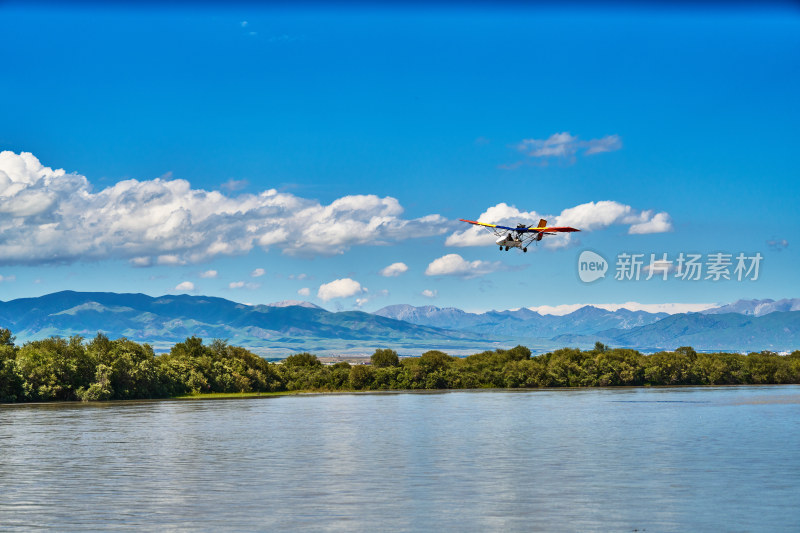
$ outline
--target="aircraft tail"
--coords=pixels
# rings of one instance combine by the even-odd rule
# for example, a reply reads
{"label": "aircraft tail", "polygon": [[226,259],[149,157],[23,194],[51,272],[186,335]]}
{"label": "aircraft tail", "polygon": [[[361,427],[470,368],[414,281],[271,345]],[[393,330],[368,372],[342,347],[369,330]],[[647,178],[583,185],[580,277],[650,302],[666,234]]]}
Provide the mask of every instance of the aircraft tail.
{"label": "aircraft tail", "polygon": [[547,221],[544,219],[540,219],[539,223],[537,227],[538,228],[543,228],[547,226]]}

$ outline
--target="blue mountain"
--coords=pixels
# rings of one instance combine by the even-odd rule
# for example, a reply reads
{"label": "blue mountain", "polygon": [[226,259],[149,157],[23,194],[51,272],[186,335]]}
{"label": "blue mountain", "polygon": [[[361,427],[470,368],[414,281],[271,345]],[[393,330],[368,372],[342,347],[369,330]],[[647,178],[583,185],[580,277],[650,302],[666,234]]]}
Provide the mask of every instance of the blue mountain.
{"label": "blue mountain", "polygon": [[12,331],[20,342],[56,335],[92,337],[101,332],[113,338],[123,336],[162,349],[193,335],[208,339],[221,338],[264,354],[283,354],[305,350],[370,353],[377,347],[395,347],[399,349],[451,349],[455,348],[486,349],[497,344],[478,334],[445,330],[413,324],[358,311],[331,312],[310,304],[247,305],[215,297],[180,295],[153,297],[142,294],[64,291],[35,298],[23,298],[0,303],[0,325]]}
{"label": "blue mountain", "polygon": [[547,339],[564,334],[591,334],[614,328],[624,330],[653,323],[670,315],[663,313],[652,313],[622,309],[610,311],[591,306],[585,306],[571,313],[561,316],[543,315],[526,308],[512,311],[491,311],[484,313],[468,313],[455,308],[438,308],[433,306],[415,307],[408,305],[392,305],[376,311],[377,315],[406,321],[419,325],[480,333],[489,337],[506,338],[543,338]]}
{"label": "blue mountain", "polygon": [[157,350],[164,350],[189,336],[227,339],[230,343],[248,347],[259,354],[279,356],[304,351],[322,354],[369,354],[377,347],[390,347],[408,355],[434,349],[460,354],[523,344],[538,352],[567,346],[592,347],[597,340],[612,346],[652,351],[689,345],[701,350],[760,351],[765,349],[779,351],[800,349],[800,310],[794,310],[796,300],[738,302],[730,306],[742,312],[711,312],[668,315],[621,309],[614,312],[587,306],[563,316],[543,315],[527,309],[470,313],[454,308],[391,306],[372,314],[358,311],[331,312],[306,302],[287,301],[269,305],[247,305],[216,297],[181,295],[150,296],[141,294],[63,291],[34,298],[23,298],[0,303],[0,326],[10,329],[21,342],[47,337],[80,335],[89,338],[101,332],[113,338],[123,336],[153,345]]}

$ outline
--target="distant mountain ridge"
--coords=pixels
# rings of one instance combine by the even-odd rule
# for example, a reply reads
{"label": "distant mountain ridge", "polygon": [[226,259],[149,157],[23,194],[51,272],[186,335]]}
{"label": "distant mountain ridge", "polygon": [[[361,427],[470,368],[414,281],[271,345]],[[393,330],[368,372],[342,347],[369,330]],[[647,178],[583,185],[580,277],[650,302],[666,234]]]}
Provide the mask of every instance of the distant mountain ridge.
{"label": "distant mountain ridge", "polygon": [[776,300],[742,300],[698,313],[651,313],[621,308],[613,312],[592,306],[585,306],[565,315],[544,315],[526,308],[513,311],[491,311],[484,313],[468,313],[455,308],[417,307],[406,305],[389,306],[377,311],[379,315],[408,321],[420,325],[435,325],[440,328],[476,332],[490,337],[554,347],[575,346],[586,348],[598,341],[614,346],[654,351],[689,345],[701,350],[727,350],[736,351],[765,350],[787,351],[800,348],[800,299]]}
{"label": "distant mountain ridge", "polygon": [[776,301],[771,299],[755,300],[739,300],[733,303],[704,311],[703,314],[711,314],[734,313],[756,316],[761,316],[775,312],[797,311],[800,310],[800,298],[793,298],[791,299],[783,299]]}
{"label": "distant mountain ridge", "polygon": [[411,350],[415,347],[437,347],[441,349],[468,347],[479,349],[494,346],[493,342],[477,334],[444,330],[403,322],[358,311],[330,312],[312,304],[301,302],[295,305],[284,302],[279,305],[247,305],[215,297],[180,295],[153,297],[141,294],[62,291],[35,298],[24,298],[0,303],[0,326],[10,329],[20,343],[53,335],[93,337],[98,331],[114,338],[122,336],[159,347],[168,347],[193,335],[207,339],[220,338],[235,344],[250,347],[261,353],[287,353],[307,350],[349,352],[370,352],[377,347],[391,345]]}
{"label": "distant mountain ridge", "polygon": [[510,311],[491,311],[484,313],[470,313],[454,308],[438,308],[433,306],[415,307],[408,305],[392,305],[378,310],[374,314],[394,319],[407,321],[415,324],[462,331],[474,331],[489,336],[509,337],[530,336],[526,331],[535,331],[536,337],[549,338],[563,334],[589,334],[614,328],[625,330],[652,323],[670,315],[666,313],[652,313],[622,309],[610,311],[591,306],[585,306],[564,316],[544,315],[526,308]]}
{"label": "distant mountain ridge", "polygon": [[733,352],[770,350],[777,351],[792,351],[800,348],[800,311],[783,312],[778,311],[760,316],[750,316],[738,313],[697,313],[675,314],[654,323],[624,331],[611,329],[590,336],[582,335],[564,335],[551,339],[555,342],[567,345],[587,345],[598,340],[612,346],[625,347],[634,347],[646,351],[673,350],[681,346],[691,346],[701,350],[729,351]]}
{"label": "distant mountain ridge", "polygon": [[286,307],[297,306],[315,309],[323,309],[323,308],[312,303],[304,301],[292,300],[285,300],[271,303],[264,305],[271,307]]}
{"label": "distant mountain ridge", "polygon": [[220,338],[265,355],[284,355],[305,351],[321,354],[340,353],[370,354],[377,347],[390,347],[408,355],[434,349],[460,354],[523,344],[538,352],[569,346],[588,348],[600,341],[611,346],[653,351],[689,345],[699,350],[757,351],[766,349],[778,351],[800,349],[800,299],[768,300],[744,300],[699,313],[666,314],[620,309],[613,312],[588,305],[563,316],[541,314],[526,308],[516,310],[471,313],[455,308],[401,305],[388,306],[372,314],[359,311],[330,312],[308,302],[286,301],[263,305],[248,305],[216,297],[181,295],[152,296],[137,294],[62,291],[35,298],[23,298],[0,303],[0,326],[8,328],[23,342],[53,335],[93,337],[99,331],[113,338],[123,336],[164,349],[192,335],[207,339]]}

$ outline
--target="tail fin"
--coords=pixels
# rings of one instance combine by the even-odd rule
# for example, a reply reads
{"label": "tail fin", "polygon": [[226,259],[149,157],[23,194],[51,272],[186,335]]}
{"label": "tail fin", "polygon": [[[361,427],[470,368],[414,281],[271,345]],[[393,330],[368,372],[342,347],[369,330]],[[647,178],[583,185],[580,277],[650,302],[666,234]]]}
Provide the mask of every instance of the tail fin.
{"label": "tail fin", "polygon": [[547,226],[547,221],[544,219],[540,219],[539,223],[537,227],[539,228],[543,228]]}

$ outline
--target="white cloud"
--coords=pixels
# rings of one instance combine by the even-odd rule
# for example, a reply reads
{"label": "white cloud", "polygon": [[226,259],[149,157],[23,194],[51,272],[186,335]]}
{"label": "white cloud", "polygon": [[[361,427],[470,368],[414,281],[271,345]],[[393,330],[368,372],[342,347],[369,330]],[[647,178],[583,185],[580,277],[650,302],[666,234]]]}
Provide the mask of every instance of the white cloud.
{"label": "white cloud", "polygon": [[16,279],[15,275],[11,275],[7,276],[0,275],[0,283],[5,282],[12,282],[16,280]]}
{"label": "white cloud", "polygon": [[664,312],[670,314],[693,312],[698,312],[715,307],[719,304],[711,303],[673,303],[651,304],[644,304],[636,302],[628,302],[620,304],[607,303],[603,304],[590,304],[586,303],[568,304],[553,306],[544,305],[540,306],[528,307],[531,310],[543,314],[562,316],[573,312],[588,305],[606,310],[613,311],[624,308],[633,311],[644,311],[652,313]]}
{"label": "white cloud", "polygon": [[256,268],[250,273],[251,277],[258,277],[262,276],[266,273],[265,269],[261,268]]}
{"label": "white cloud", "polygon": [[214,278],[218,277],[218,271],[214,270],[206,270],[208,271],[201,272],[198,277],[205,278]]}
{"label": "white cloud", "polygon": [[435,290],[426,289],[422,291],[421,295],[427,298],[431,298],[432,299],[437,297],[439,291]]}
{"label": "white cloud", "polygon": [[235,281],[228,284],[228,289],[238,289],[245,288],[249,290],[255,290],[261,287],[260,283],[247,282],[241,281]]}
{"label": "white cloud", "polygon": [[404,263],[400,262],[396,262],[386,267],[380,271],[380,275],[387,277],[396,277],[408,271],[408,266]]}
{"label": "white cloud", "polygon": [[162,255],[158,256],[156,262],[160,265],[178,265],[185,264],[185,261],[178,256],[173,254]]}
{"label": "white cloud", "polygon": [[174,265],[204,261],[220,255],[246,254],[257,246],[267,249],[275,247],[290,255],[337,255],[357,245],[382,245],[407,239],[443,234],[448,222],[437,214],[409,220],[402,217],[403,209],[395,198],[370,195],[344,196],[327,205],[273,189],[254,194],[225,195],[221,192],[193,189],[188,181],[179,179],[125,180],[96,192],[85,176],[43,166],[33,154],[2,151],[0,158],[0,264],[70,263],[81,260],[129,259],[134,267],[155,264]]}
{"label": "white cloud", "polygon": [[648,274],[647,279],[658,278],[666,279],[669,272],[677,272],[677,266],[674,261],[667,259],[664,253],[660,259],[656,254],[651,256],[649,263],[643,266],[643,270]]}
{"label": "white cloud", "polygon": [[425,274],[429,276],[456,276],[469,279],[491,273],[502,268],[502,264],[498,261],[493,262],[477,260],[471,262],[464,260],[459,254],[447,254],[431,262],[426,269]]}
{"label": "white cloud", "polygon": [[653,216],[648,220],[632,225],[629,229],[629,234],[646,234],[667,232],[672,230],[671,217],[665,212],[661,212]]}
{"label": "white cloud", "polygon": [[151,266],[152,262],[151,257],[136,257],[129,259],[129,263],[135,267],[146,267]]}
{"label": "white cloud", "polygon": [[599,153],[615,151],[622,148],[622,143],[621,138],[617,135],[608,135],[599,139],[592,139],[583,143],[583,147],[586,148],[585,155],[591,155]]}
{"label": "white cloud", "polygon": [[787,248],[788,248],[788,239],[772,239],[767,241],[767,245],[773,250],[779,252]]}
{"label": "white cloud", "polygon": [[223,189],[231,192],[241,190],[247,187],[249,184],[248,180],[245,179],[241,180],[235,180],[231,178],[224,183],[220,187]]}
{"label": "white cloud", "polygon": [[298,295],[306,297],[310,296],[310,288],[306,287],[299,289],[297,292]]}
{"label": "white cloud", "polygon": [[194,291],[195,289],[195,284],[190,281],[185,281],[180,283],[172,290],[179,291]]}
{"label": "white cloud", "polygon": [[337,298],[345,298],[357,295],[367,291],[356,281],[349,278],[343,278],[321,285],[318,290],[317,297],[324,301],[326,301]]}
{"label": "white cloud", "polygon": [[[477,221],[514,227],[519,223],[530,225],[538,224],[540,219],[546,219],[549,226],[570,226],[585,231],[593,231],[603,229],[613,225],[630,225],[628,233],[653,233],[671,231],[672,227],[669,215],[664,212],[654,214],[652,210],[641,211],[615,201],[598,201],[581,204],[564,210],[558,215],[549,215],[533,211],[525,212],[505,203],[501,203],[489,208],[478,217]],[[445,242],[446,246],[462,247],[492,245],[496,237],[484,228],[472,225],[461,231],[457,231],[448,236]],[[542,242],[549,248],[559,248],[568,245],[571,241],[572,234],[565,233],[552,236],[545,236]]]}
{"label": "white cloud", "polygon": [[290,274],[287,278],[294,280],[303,280],[308,278],[308,275],[304,273],[299,273],[301,274]]}
{"label": "white cloud", "polygon": [[368,289],[363,288],[362,297],[356,299],[355,306],[359,308],[364,306],[367,303],[377,298],[384,298],[389,295],[389,291],[385,289],[379,291],[375,293],[369,293]]}
{"label": "white cloud", "polygon": [[[559,158],[565,160],[574,161],[577,154],[588,156],[599,153],[614,151],[622,148],[621,138],[617,135],[608,135],[598,139],[583,140],[566,132],[552,134],[548,139],[524,139],[514,147],[528,158],[545,162],[549,158]],[[504,166],[504,168],[516,168],[523,162],[518,162],[513,164]]]}

